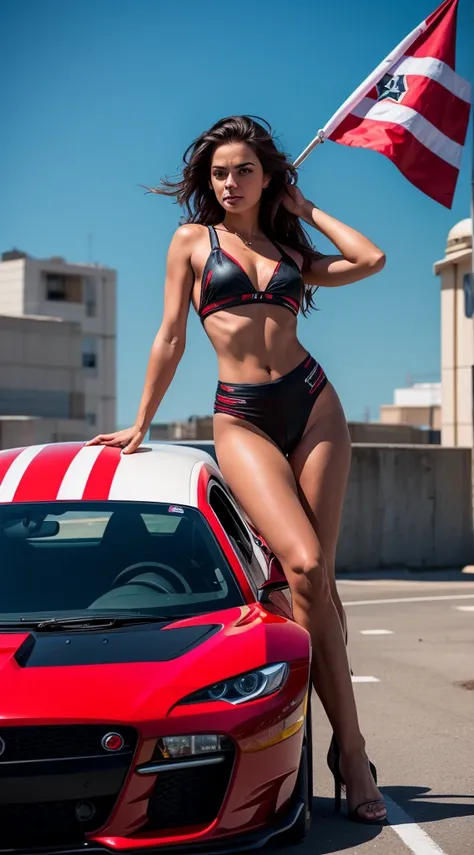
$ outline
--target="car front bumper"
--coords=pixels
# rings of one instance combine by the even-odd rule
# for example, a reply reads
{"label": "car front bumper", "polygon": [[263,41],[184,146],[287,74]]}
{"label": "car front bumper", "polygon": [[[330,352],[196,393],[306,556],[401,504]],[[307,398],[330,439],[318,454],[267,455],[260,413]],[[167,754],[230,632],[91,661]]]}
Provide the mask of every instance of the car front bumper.
{"label": "car front bumper", "polygon": [[[303,798],[298,794],[275,821],[251,833],[231,835],[214,841],[167,845],[148,846],[131,850],[136,855],[182,855],[230,855],[244,851],[261,849],[274,838],[290,830],[298,820],[304,808]],[[125,850],[94,843],[84,843],[79,846],[67,847],[56,847],[21,849],[22,855],[121,855]],[[21,851],[12,849],[3,849],[0,844],[0,855],[11,855]]]}

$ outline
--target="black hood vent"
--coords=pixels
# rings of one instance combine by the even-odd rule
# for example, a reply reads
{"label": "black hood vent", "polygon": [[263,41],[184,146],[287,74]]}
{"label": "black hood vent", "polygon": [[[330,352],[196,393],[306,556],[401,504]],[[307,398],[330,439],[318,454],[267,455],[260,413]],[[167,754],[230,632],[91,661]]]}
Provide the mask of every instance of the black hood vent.
{"label": "black hood vent", "polygon": [[221,627],[217,625],[202,625],[164,629],[156,624],[144,625],[140,624],[108,631],[87,630],[69,633],[65,630],[56,632],[40,633],[32,632],[18,650],[15,659],[22,668],[41,667],[103,665],[140,662],[163,662],[176,659],[197,647],[215,634]]}

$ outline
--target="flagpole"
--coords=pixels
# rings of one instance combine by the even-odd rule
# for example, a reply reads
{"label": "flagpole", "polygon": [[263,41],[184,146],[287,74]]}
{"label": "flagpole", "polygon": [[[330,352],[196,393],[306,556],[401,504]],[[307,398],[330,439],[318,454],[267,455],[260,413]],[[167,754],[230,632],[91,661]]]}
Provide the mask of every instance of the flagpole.
{"label": "flagpole", "polygon": [[292,166],[297,167],[305,160],[318,144],[324,143],[324,133],[322,129],[319,129],[316,136],[294,162]]}
{"label": "flagpole", "polygon": [[394,64],[404,56],[405,52],[427,28],[426,22],[424,21],[407,35],[345,101],[316,136],[296,159],[292,165],[297,168],[308,156],[318,144],[322,143],[353,109],[356,104],[365,96]]}

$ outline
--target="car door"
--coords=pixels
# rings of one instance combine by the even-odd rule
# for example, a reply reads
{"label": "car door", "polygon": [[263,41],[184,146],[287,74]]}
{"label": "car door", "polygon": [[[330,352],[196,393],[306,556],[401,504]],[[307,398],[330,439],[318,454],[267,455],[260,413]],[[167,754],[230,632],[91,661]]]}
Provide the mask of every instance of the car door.
{"label": "car door", "polygon": [[[252,532],[232,498],[220,483],[212,478],[209,484],[208,495],[209,504],[218,518],[234,549],[245,572],[251,587],[257,598],[259,589],[268,579],[257,557],[254,546],[256,535]],[[290,619],[293,617],[288,595],[282,591],[275,591],[271,596],[271,601],[265,604],[265,608],[269,611],[281,614]]]}

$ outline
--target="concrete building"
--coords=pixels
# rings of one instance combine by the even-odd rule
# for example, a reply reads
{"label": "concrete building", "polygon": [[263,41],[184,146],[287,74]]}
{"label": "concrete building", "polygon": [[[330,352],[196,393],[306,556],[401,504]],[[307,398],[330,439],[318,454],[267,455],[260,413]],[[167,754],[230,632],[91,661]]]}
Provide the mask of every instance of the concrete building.
{"label": "concrete building", "polygon": [[442,394],[441,383],[413,383],[413,385],[403,388],[395,389],[393,403],[380,406],[380,422],[385,425],[405,425],[438,431],[441,429],[441,404]]}
{"label": "concrete building", "polygon": [[442,445],[472,447],[474,435],[473,412],[474,358],[474,283],[472,257],[472,219],[465,219],[453,227],[448,234],[445,256],[434,264],[434,272],[441,277],[441,368],[442,390]]}
{"label": "concrete building", "polygon": [[54,317],[79,325],[81,340],[81,360],[84,385],[84,419],[94,433],[113,431],[116,427],[116,271],[102,266],[89,264],[70,264],[61,258],[35,259],[20,251],[14,250],[2,254],[0,265],[0,314],[15,316],[43,316]]}
{"label": "concrete building", "polygon": [[42,316],[26,316],[20,317],[0,315],[0,448],[29,445],[44,442],[88,439],[92,434],[84,421],[84,375],[81,356],[82,336],[80,324]]}
{"label": "concrete building", "polygon": [[210,416],[191,416],[187,421],[183,421],[164,423],[152,423],[150,427],[150,441],[171,440],[213,440],[213,418]]}

